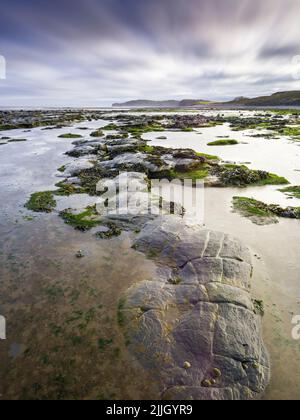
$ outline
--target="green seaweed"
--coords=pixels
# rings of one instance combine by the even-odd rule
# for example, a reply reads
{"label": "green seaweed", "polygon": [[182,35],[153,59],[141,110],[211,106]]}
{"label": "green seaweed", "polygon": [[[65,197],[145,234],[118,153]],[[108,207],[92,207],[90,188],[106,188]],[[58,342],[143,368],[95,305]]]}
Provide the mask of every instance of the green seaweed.
{"label": "green seaweed", "polygon": [[292,207],[282,208],[278,205],[274,204],[267,204],[263,202],[256,200],[252,198],[244,197],[233,197],[233,207],[235,211],[239,211],[243,216],[247,217],[252,218],[255,223],[259,221],[259,219],[269,219],[270,222],[277,222],[277,217],[281,217],[295,219],[300,219],[300,207]]}
{"label": "green seaweed", "polygon": [[54,198],[53,194],[54,193],[50,191],[47,191],[43,192],[39,192],[32,194],[25,206],[28,209],[35,212],[44,212],[48,213],[52,212],[54,208],[55,208],[57,203]]}
{"label": "green seaweed", "polygon": [[109,124],[104,127],[102,127],[102,130],[109,131],[114,131],[119,129],[119,126],[113,123],[111,123]]}
{"label": "green seaweed", "polygon": [[292,186],[281,189],[279,191],[284,193],[292,197],[294,197],[300,199],[300,186]]}
{"label": "green seaweed", "polygon": [[256,184],[261,186],[268,185],[280,185],[289,184],[289,181],[284,177],[279,176],[275,174],[269,173],[268,172],[268,176],[264,179],[261,180]]}
{"label": "green seaweed", "polygon": [[227,186],[233,186],[244,187],[248,185],[264,186],[265,185],[280,185],[289,184],[289,181],[285,178],[265,171],[257,170],[253,170],[244,165],[237,165],[227,164],[217,166],[212,170],[213,174],[218,176],[220,181],[222,185]]}
{"label": "green seaweed", "polygon": [[124,307],[125,309],[126,300],[123,298],[122,297],[119,301],[118,306],[117,319],[119,326],[123,327],[125,324],[125,317],[123,313]]}
{"label": "green seaweed", "polygon": [[300,110],[294,109],[269,109],[268,112],[271,113],[284,116],[289,115],[298,115],[300,114]]}
{"label": "green seaweed", "polygon": [[197,156],[205,158],[207,160],[214,160],[218,161],[221,159],[217,156],[204,153],[201,153],[197,152],[196,154]]}
{"label": "green seaweed", "polygon": [[183,128],[182,131],[185,132],[192,132],[195,130],[191,127],[185,127],[187,128]]}
{"label": "green seaweed", "polygon": [[218,140],[208,143],[208,146],[223,146],[236,145],[240,143],[236,140],[232,139],[222,139]]}
{"label": "green seaweed", "polygon": [[58,136],[59,138],[68,139],[75,139],[82,138],[82,136],[78,134],[66,133],[68,134],[63,134]]}
{"label": "green seaweed", "polygon": [[179,180],[190,179],[194,181],[201,180],[205,178],[209,175],[209,166],[205,164],[200,164],[197,169],[195,169],[185,172],[181,172],[174,169],[165,170],[158,172],[151,173],[150,176],[151,179],[166,179],[170,180],[179,179]]}
{"label": "green seaweed", "polygon": [[282,132],[283,135],[291,137],[299,137],[300,135],[300,127],[298,126],[292,127],[288,126],[290,127],[285,127]]}
{"label": "green seaweed", "polygon": [[101,224],[101,221],[94,205],[86,208],[84,212],[77,214],[75,214],[69,209],[60,212],[60,217],[68,224],[78,230],[85,231],[89,230]]}
{"label": "green seaweed", "polygon": [[138,151],[143,152],[141,153],[152,154],[154,151],[155,153],[155,147],[147,145],[143,145],[138,148]]}
{"label": "green seaweed", "polygon": [[233,197],[233,204],[235,209],[242,210],[242,211],[247,213],[247,215],[264,217],[268,217],[272,216],[272,214],[264,204],[260,201],[256,200],[252,198],[244,197]]}
{"label": "green seaweed", "polygon": [[100,338],[98,341],[98,347],[101,352],[105,351],[107,347],[111,345],[113,343],[113,339],[106,339]]}
{"label": "green seaweed", "polygon": [[62,287],[59,284],[55,285],[49,286],[44,289],[45,294],[48,296],[49,300],[56,301],[60,298],[63,298],[64,296],[64,291]]}
{"label": "green seaweed", "polygon": [[125,130],[132,135],[138,137],[142,136],[144,133],[157,132],[161,132],[165,131],[165,127],[163,126],[159,123],[155,122],[150,122],[152,123],[133,124],[125,126],[124,129]]}
{"label": "green seaweed", "polygon": [[57,169],[58,171],[62,173],[65,172],[66,168],[66,167],[67,166],[63,165]]}
{"label": "green seaweed", "polygon": [[63,182],[60,182],[55,185],[60,189],[53,191],[53,193],[54,195],[59,196],[69,196],[75,194],[80,194],[85,192],[85,190],[83,188],[74,186],[74,185]]}
{"label": "green seaweed", "polygon": [[201,180],[207,177],[209,173],[209,170],[204,165],[203,169],[200,169],[187,172],[183,172],[183,173],[175,171],[175,177],[179,179],[191,179],[194,181]]}
{"label": "green seaweed", "polygon": [[90,195],[97,195],[97,185],[100,180],[104,177],[105,177],[105,172],[101,169],[96,166],[95,167],[81,171],[79,175],[78,175],[80,179],[81,183],[81,186],[83,190],[84,191]]}
{"label": "green seaweed", "polygon": [[247,216],[269,217],[273,216],[272,212],[268,210],[267,206],[264,203],[254,199],[245,197],[233,197],[233,203],[234,209],[238,210],[242,212]]}

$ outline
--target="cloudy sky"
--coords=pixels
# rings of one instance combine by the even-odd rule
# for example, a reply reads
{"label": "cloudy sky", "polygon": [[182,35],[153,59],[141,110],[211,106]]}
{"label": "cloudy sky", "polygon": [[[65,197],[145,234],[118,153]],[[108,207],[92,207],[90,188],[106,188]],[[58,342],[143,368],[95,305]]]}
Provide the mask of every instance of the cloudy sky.
{"label": "cloudy sky", "polygon": [[[239,96],[253,96],[272,93],[279,90],[300,90],[300,81],[296,76],[300,61],[292,57],[300,56],[300,0],[0,0],[0,55],[6,59],[6,78],[0,80],[0,106],[105,106],[117,101],[141,98],[146,99],[174,99],[191,98],[223,100]],[[3,72],[3,59],[0,59],[0,79]]]}

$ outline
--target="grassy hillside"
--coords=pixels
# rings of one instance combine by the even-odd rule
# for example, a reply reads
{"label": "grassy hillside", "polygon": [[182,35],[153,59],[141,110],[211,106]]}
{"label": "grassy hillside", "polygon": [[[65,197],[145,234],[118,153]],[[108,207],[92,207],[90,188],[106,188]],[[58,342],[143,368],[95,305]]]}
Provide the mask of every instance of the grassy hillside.
{"label": "grassy hillside", "polygon": [[208,100],[196,99],[172,100],[153,101],[149,100],[135,100],[122,103],[117,103],[113,104],[113,107],[142,108],[173,108],[205,106],[217,107],[224,106],[250,106],[259,107],[290,106],[288,107],[300,106],[300,91],[289,91],[287,92],[280,92],[267,96],[263,96],[251,98],[240,97],[228,102],[213,102]]}
{"label": "grassy hillside", "polygon": [[300,91],[290,91],[288,92],[279,92],[269,96],[264,96],[253,98],[239,98],[232,101],[225,103],[235,105],[254,106],[300,106]]}

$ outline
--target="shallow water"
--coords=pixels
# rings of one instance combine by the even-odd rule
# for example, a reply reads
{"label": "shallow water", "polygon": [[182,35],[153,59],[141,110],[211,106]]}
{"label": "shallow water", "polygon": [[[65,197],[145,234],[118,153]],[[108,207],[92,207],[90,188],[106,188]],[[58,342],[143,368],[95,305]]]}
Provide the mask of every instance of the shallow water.
{"label": "shallow water", "polygon": [[[92,232],[80,233],[65,225],[55,212],[50,215],[33,215],[23,207],[31,193],[53,188],[58,179],[56,169],[71,160],[63,153],[72,148],[72,140],[57,138],[61,133],[76,132],[78,127],[88,126],[91,131],[77,131],[86,137],[94,129],[106,125],[107,120],[77,124],[70,128],[55,130],[34,129],[27,133],[17,130],[0,133],[0,137],[4,135],[29,139],[24,143],[12,143],[2,146],[0,152],[0,180],[1,202],[0,229],[0,284],[1,296],[0,313],[7,318],[8,340],[0,342],[0,398],[155,398],[157,391],[154,384],[146,378],[128,353],[121,330],[118,325],[116,310],[120,294],[134,282],[153,275],[153,264],[131,249],[131,237],[126,234],[108,241],[96,240]],[[255,268],[253,291],[255,298],[264,300],[266,307],[264,322],[265,340],[272,358],[272,382],[266,394],[267,399],[300,398],[300,343],[291,339],[292,314],[300,313],[300,240],[300,221],[281,219],[278,225],[258,226],[230,210],[233,195],[244,195],[289,205],[298,205],[299,200],[289,200],[273,186],[241,189],[224,189],[210,188],[205,190],[205,224],[210,228],[236,235],[251,247]],[[170,147],[189,147],[201,152],[219,155],[222,159],[240,162],[251,162],[251,167],[271,171],[288,178],[292,183],[300,185],[300,173],[293,171],[300,168],[299,145],[286,139],[272,140],[250,138],[239,132],[231,133],[229,127],[218,127],[198,130],[203,134],[167,132],[168,140],[156,140],[157,132],[143,135],[155,144]],[[220,135],[249,143],[230,147],[210,147],[205,144]],[[64,208],[74,201],[89,202],[90,197],[59,198],[58,209]],[[77,250],[83,250],[85,258],[76,258]]]}
{"label": "shallow water", "polygon": [[[49,215],[28,212],[23,206],[32,192],[53,188],[58,180],[55,169],[72,160],[63,153],[72,148],[72,140],[58,139],[58,135],[68,132],[76,132],[76,127],[87,125],[92,129],[106,125],[105,120],[92,123],[78,124],[72,129],[48,130],[35,129],[25,135],[29,140],[24,143],[13,143],[2,146],[0,157],[0,180],[1,202],[0,229],[0,286],[1,294],[0,313],[7,319],[7,341],[0,341],[0,399],[71,398],[139,399],[156,397],[155,385],[148,380],[128,353],[125,341],[117,319],[117,309],[120,296],[132,283],[152,275],[153,269],[152,263],[131,249],[131,238],[127,235],[108,241],[97,240],[91,232],[83,233],[65,225],[55,212]],[[72,201],[62,197],[59,201],[58,209],[68,207]],[[9,137],[25,136],[20,130],[9,131]],[[84,258],[76,259],[76,252],[83,250]],[[91,200],[86,195],[83,200]]]}

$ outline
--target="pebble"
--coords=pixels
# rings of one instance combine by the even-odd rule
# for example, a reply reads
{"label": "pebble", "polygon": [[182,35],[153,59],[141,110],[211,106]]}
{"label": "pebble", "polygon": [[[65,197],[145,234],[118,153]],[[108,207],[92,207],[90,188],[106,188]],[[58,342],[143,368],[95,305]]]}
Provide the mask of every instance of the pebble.
{"label": "pebble", "polygon": [[84,254],[82,250],[80,250],[76,253],[76,257],[79,258],[83,258],[84,256]]}
{"label": "pebble", "polygon": [[191,368],[191,364],[190,363],[186,361],[186,363],[185,361],[183,367],[186,369],[190,369]]}
{"label": "pebble", "polygon": [[221,371],[219,370],[221,369],[215,368],[213,370],[213,374],[215,378],[220,378],[222,375]]}

